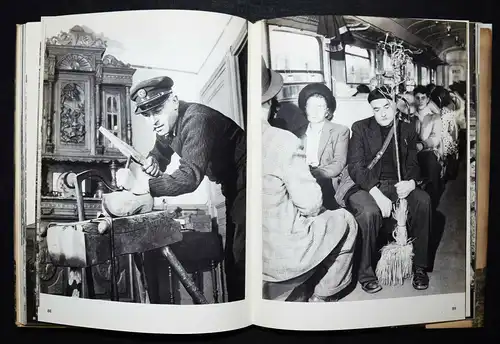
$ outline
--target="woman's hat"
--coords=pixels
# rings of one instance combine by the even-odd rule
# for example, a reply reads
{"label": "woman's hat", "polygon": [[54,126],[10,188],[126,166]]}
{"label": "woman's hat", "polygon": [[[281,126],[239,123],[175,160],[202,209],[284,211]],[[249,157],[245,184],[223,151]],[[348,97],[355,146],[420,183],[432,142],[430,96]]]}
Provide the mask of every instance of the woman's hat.
{"label": "woman's hat", "polygon": [[311,96],[318,95],[322,96],[325,100],[328,107],[332,114],[336,109],[336,100],[332,92],[325,84],[321,83],[312,83],[307,85],[299,92],[298,99],[298,105],[301,110],[305,112],[306,105],[307,101]]}
{"label": "woman's hat", "polygon": [[265,103],[277,95],[281,90],[283,86],[283,80],[282,76],[278,73],[267,68],[263,56],[261,65],[262,67],[262,103]]}

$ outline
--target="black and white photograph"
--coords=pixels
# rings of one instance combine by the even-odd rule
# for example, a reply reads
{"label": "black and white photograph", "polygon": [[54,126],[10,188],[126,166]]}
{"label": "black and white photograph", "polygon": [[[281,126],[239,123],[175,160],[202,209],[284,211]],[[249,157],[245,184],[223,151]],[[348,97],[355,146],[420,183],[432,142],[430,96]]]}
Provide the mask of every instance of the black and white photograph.
{"label": "black and white photograph", "polygon": [[290,17],[266,20],[262,36],[262,170],[263,185],[262,208],[262,298],[266,300],[315,303],[381,300],[455,294],[464,296],[470,287],[470,199],[475,197],[471,188],[470,165],[475,133],[475,114],[471,113],[469,78],[469,70],[468,22],[355,16],[324,15]]}
{"label": "black and white photograph", "polygon": [[219,13],[174,10],[117,12],[43,18],[43,98],[40,119],[38,219],[27,230],[32,265],[37,257],[37,269],[31,266],[30,283],[41,293],[71,298],[113,301],[123,303],[189,305],[226,303],[245,299],[246,185],[247,22],[241,18]]}

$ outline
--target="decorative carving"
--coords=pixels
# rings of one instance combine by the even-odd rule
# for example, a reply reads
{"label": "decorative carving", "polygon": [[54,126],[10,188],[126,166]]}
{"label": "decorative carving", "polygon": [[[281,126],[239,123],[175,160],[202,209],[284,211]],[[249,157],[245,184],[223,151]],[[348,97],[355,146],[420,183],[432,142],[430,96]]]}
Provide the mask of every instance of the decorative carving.
{"label": "decorative carving", "polygon": [[57,67],[59,69],[64,70],[87,71],[92,71],[92,65],[88,57],[80,54],[67,54],[58,62]]}
{"label": "decorative carving", "polygon": [[103,57],[103,62],[104,66],[109,67],[127,68],[131,66],[122,62],[112,55],[108,54]]}
{"label": "decorative carving", "polygon": [[103,75],[102,66],[103,66],[101,61],[98,61],[96,64],[96,84],[98,84],[102,83]]}
{"label": "decorative carving", "polygon": [[58,35],[51,37],[47,39],[46,43],[52,45],[74,46],[93,47],[106,48],[106,42],[102,39],[97,37],[92,33],[85,32],[85,30],[80,26],[76,25],[71,29],[67,32],[61,31]]}
{"label": "decorative carving", "polygon": [[48,63],[46,63],[48,62],[44,63],[44,80],[48,80]]}
{"label": "decorative carving", "polygon": [[120,85],[131,86],[132,84],[132,75],[114,74],[104,73],[103,79],[103,83],[108,84]]}
{"label": "decorative carving", "polygon": [[81,85],[74,83],[68,83],[61,89],[61,102],[60,125],[60,138],[61,142],[73,144],[79,144],[85,141],[86,128],[85,127],[85,108],[84,91]]}
{"label": "decorative carving", "polygon": [[54,145],[52,140],[52,136],[53,132],[52,131],[53,117],[52,102],[53,86],[53,82],[49,80],[47,88],[47,93],[46,120],[46,134],[47,134],[45,147],[47,152],[52,153],[54,150]]}
{"label": "decorative carving", "polygon": [[56,59],[54,55],[53,57],[52,55],[48,57],[47,70],[47,76],[48,80],[54,80],[55,72]]}
{"label": "decorative carving", "polygon": [[52,284],[47,286],[47,291],[49,294],[60,295],[64,295],[64,284],[63,280],[64,276],[64,269],[60,268],[57,269],[57,276]]}
{"label": "decorative carving", "polygon": [[90,163],[97,163],[108,164],[112,162],[110,161],[116,160],[121,163],[125,163],[127,159],[123,157],[111,156],[102,156],[103,152],[102,151],[101,156],[72,156],[52,154],[42,154],[42,160],[47,161],[68,162],[72,163],[79,162],[92,164]]}
{"label": "decorative carving", "polygon": [[[119,271],[115,275],[118,287],[119,294],[126,293],[127,289],[126,284],[126,279],[127,269],[128,265],[120,261],[120,264],[115,265]],[[105,264],[96,265],[96,269],[98,280],[104,282],[105,285],[111,282],[111,266],[110,262]],[[111,286],[105,286],[109,288]]]}
{"label": "decorative carving", "polygon": [[55,266],[51,263],[46,245],[39,245],[39,267],[38,272],[40,279],[44,281],[48,281],[52,279],[54,276],[57,270]]}

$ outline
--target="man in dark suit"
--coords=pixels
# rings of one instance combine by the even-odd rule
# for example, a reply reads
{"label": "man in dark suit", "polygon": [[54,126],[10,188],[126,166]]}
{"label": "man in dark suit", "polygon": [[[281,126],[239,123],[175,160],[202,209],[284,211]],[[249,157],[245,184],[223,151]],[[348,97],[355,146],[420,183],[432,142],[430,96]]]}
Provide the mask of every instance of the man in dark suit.
{"label": "man in dark suit", "polygon": [[373,90],[369,95],[368,100],[373,110],[374,116],[354,123],[352,127],[352,136],[349,143],[347,161],[349,174],[359,189],[348,197],[347,205],[357,219],[362,239],[361,258],[358,274],[358,279],[364,291],[374,293],[382,289],[373,270],[374,257],[378,250],[377,240],[383,219],[391,216],[392,205],[399,198],[406,198],[408,202],[408,238],[415,238],[414,244],[414,275],[412,283],[415,289],[419,290],[428,289],[429,279],[426,272],[428,265],[428,244],[431,227],[431,202],[428,194],[416,187],[420,179],[420,171],[417,159],[416,143],[418,139],[414,124],[399,120],[397,132],[402,182],[398,182],[397,168],[394,139],[392,138],[385,152],[372,169],[368,169],[369,164],[380,150],[393,125],[393,120],[397,112],[395,104],[391,99],[387,88],[383,87]]}
{"label": "man in dark suit", "polygon": [[[135,113],[149,118],[157,137],[154,147],[149,154],[143,169],[150,178],[137,178],[131,191],[136,194],[149,193],[154,197],[177,196],[195,191],[206,176],[212,181],[221,184],[222,192],[226,199],[226,271],[229,302],[245,299],[245,238],[246,202],[246,134],[234,121],[219,112],[205,105],[194,103],[189,103],[179,100],[172,88],[174,83],[170,77],[159,77],[140,82],[131,92],[131,98],[137,105]],[[164,173],[175,151],[180,157],[180,167],[171,174]]]}

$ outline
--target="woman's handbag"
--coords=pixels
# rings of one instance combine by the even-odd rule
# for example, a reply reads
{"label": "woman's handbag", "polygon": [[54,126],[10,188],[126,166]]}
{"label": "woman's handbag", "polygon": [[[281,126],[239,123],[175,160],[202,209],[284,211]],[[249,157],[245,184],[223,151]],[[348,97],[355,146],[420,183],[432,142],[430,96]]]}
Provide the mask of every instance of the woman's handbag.
{"label": "woman's handbag", "polygon": [[[339,176],[333,179],[333,185],[335,192],[335,200],[341,207],[345,208],[346,204],[345,202],[348,194],[356,187],[356,183],[352,179],[349,174],[348,169],[348,165],[346,165],[342,171]],[[380,151],[376,155],[367,167],[370,171],[380,159],[386,150],[394,134],[394,125],[389,132]]]}

